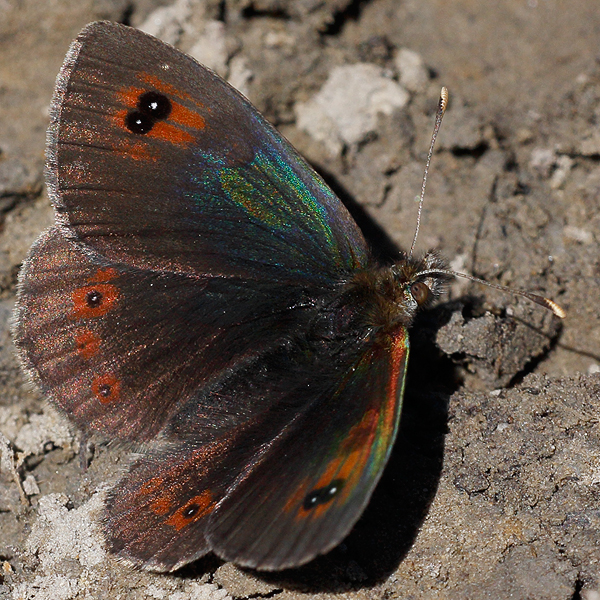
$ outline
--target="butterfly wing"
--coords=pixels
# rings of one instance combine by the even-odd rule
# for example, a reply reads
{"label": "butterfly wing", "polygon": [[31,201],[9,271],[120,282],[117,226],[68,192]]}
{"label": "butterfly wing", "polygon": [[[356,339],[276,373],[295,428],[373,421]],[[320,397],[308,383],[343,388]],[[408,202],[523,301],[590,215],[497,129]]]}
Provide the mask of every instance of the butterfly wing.
{"label": "butterfly wing", "polygon": [[407,330],[402,326],[393,334],[381,335],[337,383],[335,389],[326,390],[270,444],[251,471],[242,475],[211,516],[207,536],[211,548],[221,557],[241,565],[268,570],[276,570],[300,565],[333,548],[347,535],[367,504],[386,463],[398,429],[408,348]]}
{"label": "butterfly wing", "polygon": [[104,522],[107,544],[112,551],[138,565],[161,571],[173,570],[203,555],[210,549],[205,534],[209,517],[242,470],[251,468],[262,442],[274,438],[310,400],[303,391],[310,366],[300,360],[303,352],[290,343],[237,366],[229,374],[209,387],[202,389],[177,411],[157,439],[152,442],[108,495]]}
{"label": "butterfly wing", "polygon": [[[57,81],[49,138],[47,178],[61,227],[43,235],[33,248],[21,274],[15,336],[23,361],[46,393],[84,430],[103,432],[118,438],[146,439],[154,435],[194,390],[217,378],[234,363],[261,353],[296,327],[307,287],[313,298],[349,268],[366,259],[365,241],[342,205],[294,150],[267,124],[242,96],[211,72],[173,48],[134,29],[105,22],[88,25],[73,44]],[[103,296],[104,306],[90,306],[89,292]],[[131,115],[149,119],[149,130],[142,129]],[[146,108],[139,109],[140,96],[147,100]]]}
{"label": "butterfly wing", "polygon": [[109,262],[63,236],[59,228],[52,228],[43,234],[33,246],[21,272],[14,330],[15,343],[27,368],[43,390],[83,431],[101,431],[113,438],[144,440],[156,434],[179,404],[183,404],[199,389],[218,379],[235,364],[241,364],[275,344],[287,330],[303,323],[303,308],[293,308],[298,302],[299,290],[268,281],[249,285],[236,279],[208,277],[201,278],[175,273],[146,271]]}
{"label": "butterfly wing", "polygon": [[77,238],[109,260],[152,270],[278,280],[295,284],[329,282],[343,271],[367,264],[367,245],[349,213],[317,174],[236,90],[190,57],[140,31],[109,22],[97,22],[86,27],[72,45],[59,75],[51,115],[47,172],[50,192],[62,222]]}
{"label": "butterfly wing", "polygon": [[178,414],[156,451],[141,457],[111,493],[107,503],[105,530],[110,549],[135,563],[158,570],[173,570],[211,550],[226,559],[258,569],[280,569],[299,565],[332,548],[343,539],[360,516],[383,470],[397,432],[408,349],[407,332],[403,327],[390,335],[382,335],[335,372],[323,366],[298,377],[298,371],[285,371],[285,359],[274,368],[261,359],[262,370],[252,366],[211,392],[220,402],[232,397],[251,407],[248,418],[209,447],[195,449],[190,429],[206,420],[203,407],[210,403],[206,398]]}
{"label": "butterfly wing", "polygon": [[[138,566],[154,571],[172,571],[203,556],[211,550],[205,536],[209,516],[235,477],[235,467],[227,458],[233,456],[228,449],[235,441],[235,432],[230,431],[214,442],[192,447],[185,443],[152,442],[129,469],[126,475],[108,494],[103,521],[106,543],[111,552]],[[245,459],[235,452],[236,459]]]}

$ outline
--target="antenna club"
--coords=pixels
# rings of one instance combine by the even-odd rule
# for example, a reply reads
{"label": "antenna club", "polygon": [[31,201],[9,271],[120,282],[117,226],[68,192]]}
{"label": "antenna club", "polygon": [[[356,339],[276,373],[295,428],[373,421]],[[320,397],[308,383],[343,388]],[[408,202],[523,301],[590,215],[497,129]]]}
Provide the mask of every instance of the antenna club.
{"label": "antenna club", "polygon": [[556,303],[550,299],[544,298],[545,302],[550,310],[558,317],[564,319],[567,314],[565,310],[560,306]]}
{"label": "antenna club", "polygon": [[444,113],[447,107],[449,98],[449,94],[448,89],[444,86],[441,90],[440,96],[439,109],[442,114]]}
{"label": "antenna club", "polygon": [[494,289],[517,296],[523,297],[549,310],[558,317],[562,319],[566,317],[567,313],[562,307],[552,300],[548,298],[522,290],[508,288],[508,287],[486,281],[468,274],[458,272],[445,269],[438,269],[434,268],[425,270],[419,272],[419,277],[423,277],[429,275],[439,275],[441,274],[450,276],[463,278]]}

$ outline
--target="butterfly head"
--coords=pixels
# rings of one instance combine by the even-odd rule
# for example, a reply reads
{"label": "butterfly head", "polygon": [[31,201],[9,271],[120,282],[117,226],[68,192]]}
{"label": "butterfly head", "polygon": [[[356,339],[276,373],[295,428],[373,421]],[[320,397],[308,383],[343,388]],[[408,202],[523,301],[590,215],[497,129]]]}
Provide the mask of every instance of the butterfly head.
{"label": "butterfly head", "polygon": [[420,259],[405,257],[390,267],[385,267],[358,272],[352,282],[353,293],[361,296],[361,305],[367,307],[366,320],[372,328],[388,330],[394,329],[399,325],[409,326],[418,310],[428,306],[440,296],[445,282],[451,277],[445,273],[438,273],[437,270],[444,270],[446,266],[444,261],[435,251],[430,251]]}
{"label": "butterfly head", "polygon": [[440,296],[446,283],[450,276],[435,271],[447,269],[445,262],[437,252],[432,250],[428,252],[420,259],[406,258],[393,265],[390,270],[393,275],[397,289],[402,293],[401,303],[408,307],[411,319],[419,308],[427,307]]}

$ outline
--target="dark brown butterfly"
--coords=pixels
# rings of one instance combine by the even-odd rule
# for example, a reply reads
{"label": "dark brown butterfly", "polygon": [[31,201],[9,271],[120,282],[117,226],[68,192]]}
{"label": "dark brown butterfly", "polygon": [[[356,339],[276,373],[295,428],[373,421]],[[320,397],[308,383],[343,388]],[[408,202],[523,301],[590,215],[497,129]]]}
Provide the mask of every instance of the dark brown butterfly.
{"label": "dark brown butterfly", "polygon": [[174,570],[212,550],[224,559],[263,570],[299,566],[338,544],[361,515],[385,466],[398,428],[409,344],[408,328],[418,308],[436,297],[447,272],[435,253],[382,268],[376,264],[359,229],[337,197],[295,151],[236,90],[189,57],[138,30],[107,22],[89,24],[72,44],[57,81],[48,139],[47,184],[56,212],[56,225],[37,239],[21,271],[14,337],[25,367],[49,398],[83,431],[138,443],[138,458],[108,495],[103,526],[109,549],[136,564],[161,571]]}

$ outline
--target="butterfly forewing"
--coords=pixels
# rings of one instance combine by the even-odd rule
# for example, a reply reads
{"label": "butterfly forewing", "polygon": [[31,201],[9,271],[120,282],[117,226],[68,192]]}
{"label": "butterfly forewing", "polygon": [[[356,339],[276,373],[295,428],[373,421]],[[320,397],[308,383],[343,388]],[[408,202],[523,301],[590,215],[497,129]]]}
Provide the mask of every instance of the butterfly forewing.
{"label": "butterfly forewing", "polygon": [[89,25],[73,44],[59,76],[53,105],[49,147],[49,189],[64,223],[84,242],[109,259],[143,268],[195,274],[233,275],[251,279],[271,279],[288,282],[323,283],[337,277],[340,270],[348,270],[366,264],[367,252],[364,239],[345,208],[313,170],[237,91],[191,58],[139,31],[106,22]]}

